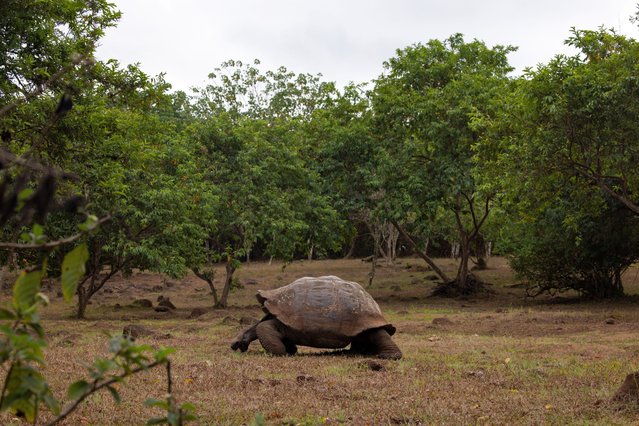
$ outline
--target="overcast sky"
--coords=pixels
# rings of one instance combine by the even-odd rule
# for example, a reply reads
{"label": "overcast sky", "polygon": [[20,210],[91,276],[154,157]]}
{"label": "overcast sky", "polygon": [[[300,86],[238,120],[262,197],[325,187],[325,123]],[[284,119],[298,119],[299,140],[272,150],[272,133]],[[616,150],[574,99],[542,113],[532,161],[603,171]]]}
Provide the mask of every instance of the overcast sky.
{"label": "overcast sky", "polygon": [[123,13],[118,27],[109,29],[96,55],[101,59],[116,58],[123,64],[139,62],[143,70],[153,76],[165,71],[167,80],[177,89],[184,90],[205,84],[208,73],[227,59],[261,60],[263,69],[272,69],[282,65],[298,73],[323,74],[324,78],[342,85],[352,81],[358,83],[375,79],[383,70],[383,62],[394,55],[396,49],[435,38],[442,39],[460,31],[468,41],[476,37],[491,46],[497,44],[518,46],[519,50],[510,55],[510,62],[518,70],[546,62],[556,54],[572,52],[563,44],[573,26],[579,29],[595,29],[602,25],[639,39],[639,28],[628,21],[637,8],[638,0],[421,0],[226,0],[112,0]]}

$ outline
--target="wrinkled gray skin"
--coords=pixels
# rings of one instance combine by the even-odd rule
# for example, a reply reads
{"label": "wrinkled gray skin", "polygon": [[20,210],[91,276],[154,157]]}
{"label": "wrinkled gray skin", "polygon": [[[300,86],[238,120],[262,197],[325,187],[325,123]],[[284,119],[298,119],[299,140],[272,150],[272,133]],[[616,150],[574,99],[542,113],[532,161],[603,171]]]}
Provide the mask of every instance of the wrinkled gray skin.
{"label": "wrinkled gray skin", "polygon": [[[346,353],[375,356],[387,359],[398,359],[402,358],[402,352],[394,342],[386,328],[394,331],[394,327],[378,327],[365,330],[351,338],[346,338],[338,333],[332,334],[330,330],[324,331],[320,337],[316,334],[311,335],[303,330],[296,330],[288,326],[264,308],[267,314],[262,320],[238,335],[231,345],[231,349],[245,352],[252,341],[259,340],[264,349],[269,353],[275,355],[294,355],[297,351],[297,345],[321,348],[345,348],[350,342],[350,348]],[[257,300],[261,300],[259,294]]]}

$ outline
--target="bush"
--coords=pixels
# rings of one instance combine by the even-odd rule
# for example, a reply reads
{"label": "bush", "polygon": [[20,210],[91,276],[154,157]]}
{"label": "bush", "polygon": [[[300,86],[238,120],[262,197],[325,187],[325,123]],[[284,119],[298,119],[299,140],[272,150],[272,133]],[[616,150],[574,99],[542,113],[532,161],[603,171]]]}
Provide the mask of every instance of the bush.
{"label": "bush", "polygon": [[512,238],[515,243],[511,244],[511,265],[520,276],[528,280],[528,292],[532,297],[544,293],[554,294],[562,291],[574,290],[591,298],[606,298],[622,296],[624,292],[621,276],[624,271],[639,258],[639,219],[627,209],[609,199],[607,205],[599,214],[585,214],[575,220],[564,203],[557,203],[530,222],[515,225]]}

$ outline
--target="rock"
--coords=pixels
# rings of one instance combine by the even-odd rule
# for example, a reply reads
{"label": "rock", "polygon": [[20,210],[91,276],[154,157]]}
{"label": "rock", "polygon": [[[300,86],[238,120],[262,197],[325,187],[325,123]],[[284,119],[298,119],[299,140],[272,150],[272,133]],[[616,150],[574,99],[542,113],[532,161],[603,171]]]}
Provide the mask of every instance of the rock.
{"label": "rock", "polygon": [[312,376],[305,374],[301,374],[303,375],[298,375],[296,379],[298,383],[301,383],[314,382],[316,379]]}
{"label": "rock", "polygon": [[605,323],[609,325],[613,325],[616,324],[616,319],[612,317],[605,319]]}
{"label": "rock", "polygon": [[153,309],[157,312],[169,312],[173,310],[169,307],[169,306],[159,305]]}
{"label": "rock", "polygon": [[166,279],[164,281],[164,287],[166,288],[170,288],[174,287],[180,283],[177,282],[172,280]]}
{"label": "rock", "polygon": [[257,285],[258,283],[258,281],[254,279],[244,279],[246,280],[242,280],[241,283],[243,285]]}
{"label": "rock", "polygon": [[260,320],[253,317],[241,317],[239,321],[241,325],[251,325],[251,326],[257,323]]}
{"label": "rock", "polygon": [[202,308],[194,308],[191,312],[188,318],[191,319],[197,318],[206,313],[207,311],[206,309]]}
{"label": "rock", "polygon": [[453,325],[454,323],[452,321],[447,318],[443,317],[433,318],[432,323],[434,325],[442,326]]}
{"label": "rock", "polygon": [[154,285],[150,290],[150,291],[155,292],[159,292],[165,289],[164,288],[162,285]]}
{"label": "rock", "polygon": [[171,309],[176,309],[175,305],[172,303],[168,297],[164,297],[163,295],[159,295],[157,299],[159,307],[160,306],[162,306],[167,307]]}
{"label": "rock", "polygon": [[632,401],[639,402],[639,372],[635,372],[627,375],[624,381],[613,397],[612,400],[616,402],[628,402]]}
{"label": "rock", "polygon": [[128,337],[132,340],[136,340],[137,338],[151,336],[155,335],[151,330],[141,325],[137,324],[129,324],[124,327],[122,332],[123,336]]}
{"label": "rock", "polygon": [[114,310],[118,310],[122,309],[122,306],[118,303],[117,303],[113,306]]}
{"label": "rock", "polygon": [[152,302],[148,299],[137,299],[132,302],[132,306],[143,307],[148,308],[152,308],[153,306]]}
{"label": "rock", "polygon": [[485,373],[481,370],[476,370],[478,371],[470,371],[466,372],[466,375],[470,377],[477,377],[479,378],[484,377]]}
{"label": "rock", "polygon": [[220,322],[219,324],[222,325],[229,325],[234,324],[239,322],[237,319],[231,316],[225,316]]}
{"label": "rock", "polygon": [[369,369],[373,371],[382,371],[386,369],[385,365],[379,361],[375,360],[367,360],[360,363],[361,367]]}

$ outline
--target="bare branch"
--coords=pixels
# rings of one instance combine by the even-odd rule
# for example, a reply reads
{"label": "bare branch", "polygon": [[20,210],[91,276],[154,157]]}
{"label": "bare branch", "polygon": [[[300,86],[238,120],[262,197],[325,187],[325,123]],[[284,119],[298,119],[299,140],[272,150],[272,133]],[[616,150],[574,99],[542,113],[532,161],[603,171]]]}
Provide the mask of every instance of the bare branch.
{"label": "bare branch", "polygon": [[115,376],[111,379],[100,383],[96,380],[93,383],[90,389],[83,394],[63,411],[60,415],[47,424],[46,426],[52,426],[63,420],[77,408],[79,404],[92,394],[104,388],[114,384],[120,382],[127,377],[163,364],[168,361],[163,360],[161,361],[156,361],[150,364],[141,366],[117,376]]}
{"label": "bare branch", "polygon": [[23,98],[17,99],[1,108],[0,111],[0,117],[4,116],[4,115],[21,104],[30,100],[40,95],[55,82],[78,65],[89,65],[93,63],[93,59],[84,56],[80,56],[73,59],[71,63],[56,72],[44,83],[35,90],[25,94]]}
{"label": "bare branch", "polygon": [[399,223],[393,220],[391,222],[402,236],[402,237],[406,239],[413,249],[446,283],[451,281],[447,275],[440,269],[428,255],[418,248],[414,240],[403,228]]}
{"label": "bare branch", "polygon": [[88,229],[72,236],[62,239],[41,244],[28,244],[18,243],[0,242],[0,248],[7,248],[23,250],[36,249],[51,249],[66,244],[76,241],[84,235],[92,231],[102,224],[108,221],[112,218],[111,215],[107,215],[107,216],[100,219],[96,222]]}

